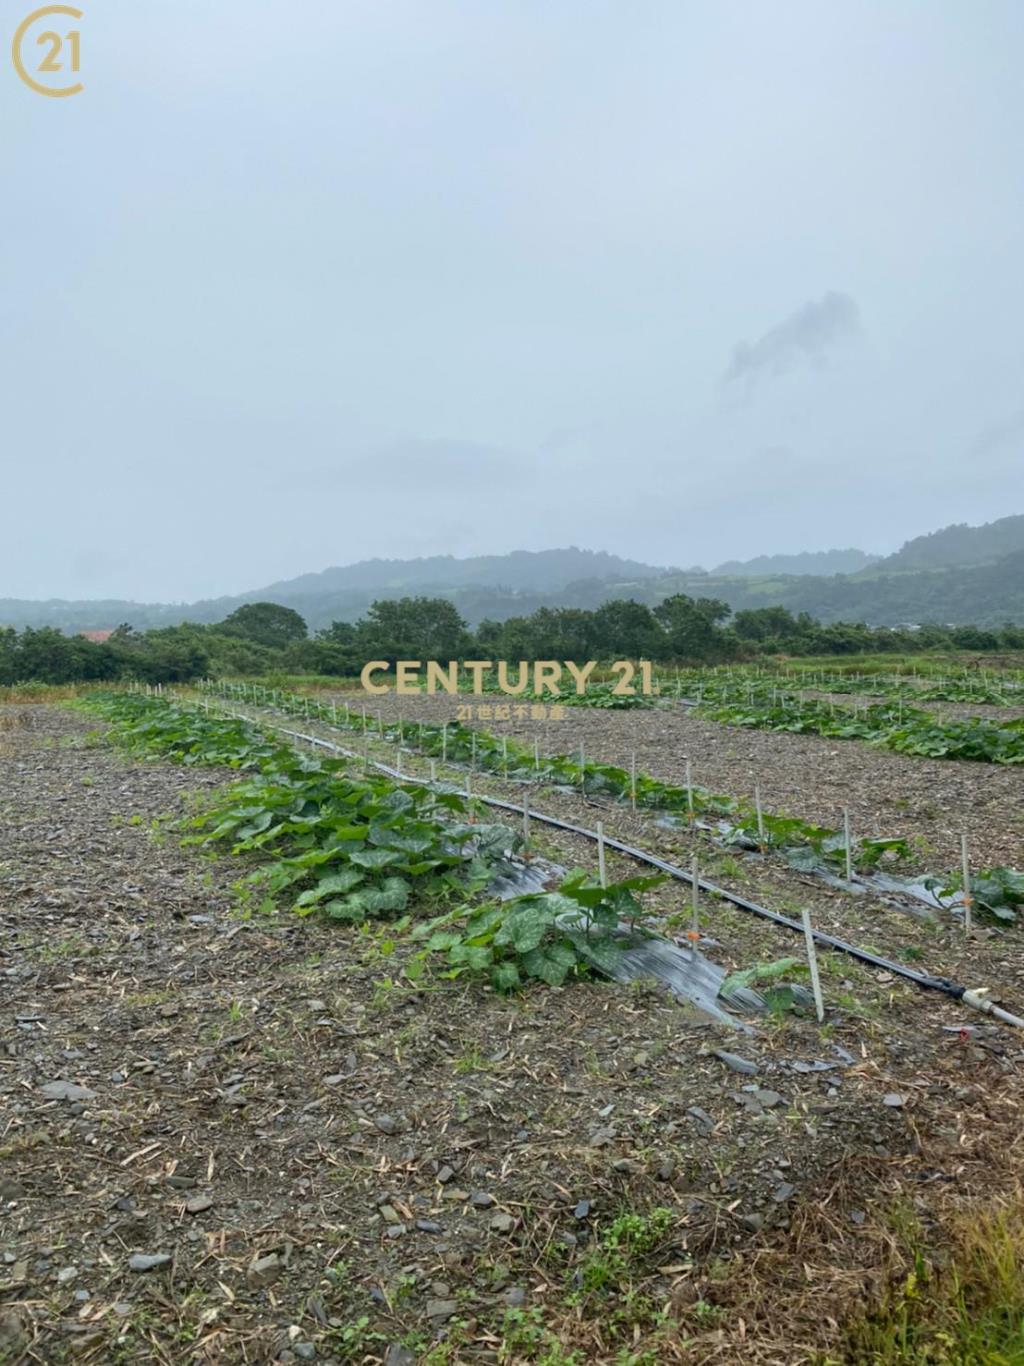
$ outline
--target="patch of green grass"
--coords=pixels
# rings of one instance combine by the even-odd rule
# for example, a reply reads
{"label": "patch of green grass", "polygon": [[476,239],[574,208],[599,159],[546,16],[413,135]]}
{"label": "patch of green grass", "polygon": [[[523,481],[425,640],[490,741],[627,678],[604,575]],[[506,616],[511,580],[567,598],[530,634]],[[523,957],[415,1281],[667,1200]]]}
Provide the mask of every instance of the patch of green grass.
{"label": "patch of green grass", "polygon": [[34,958],[41,962],[57,962],[70,958],[85,956],[93,952],[92,946],[82,937],[77,935],[73,935],[53,943],[44,943],[34,947],[30,952]]}
{"label": "patch of green grass", "polygon": [[588,1256],[580,1270],[580,1286],[583,1294],[620,1289],[625,1281],[643,1273],[653,1253],[662,1246],[674,1222],[673,1211],[658,1207],[648,1215],[632,1212],[621,1215],[612,1222],[604,1232],[597,1247]]}
{"label": "patch of green grass", "polygon": [[471,1045],[455,1061],[455,1072],[461,1074],[492,1070],[495,1064],[484,1056],[477,1045]]}
{"label": "patch of green grass", "polygon": [[965,1210],[953,1227],[950,1253],[941,1263],[930,1256],[915,1218],[900,1220],[902,1236],[912,1267],[880,1308],[849,1328],[841,1355],[825,1359],[832,1366],[849,1360],[875,1366],[1020,1366],[1024,1361],[1024,1194],[1019,1192],[1011,1202],[988,1210]]}

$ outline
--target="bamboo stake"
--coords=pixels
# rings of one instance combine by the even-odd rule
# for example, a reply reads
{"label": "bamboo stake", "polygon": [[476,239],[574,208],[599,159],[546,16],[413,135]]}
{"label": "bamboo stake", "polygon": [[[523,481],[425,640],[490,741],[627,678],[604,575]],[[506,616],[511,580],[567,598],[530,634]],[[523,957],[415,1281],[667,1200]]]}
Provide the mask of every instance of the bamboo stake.
{"label": "bamboo stake", "polygon": [[824,1019],[824,1004],[821,987],[814,938],[808,909],[802,908],[801,915],[803,925],[810,976],[815,1005],[816,1017],[820,1024]]}
{"label": "bamboo stake", "polygon": [[598,859],[599,883],[602,888],[607,887],[606,863],[603,822],[597,820],[596,824]]}
{"label": "bamboo stake", "polygon": [[583,741],[581,741],[579,748],[580,787],[581,791],[585,791],[585,751]]}
{"label": "bamboo stake", "polygon": [[437,775],[436,762],[432,757],[429,761],[430,780],[432,784],[436,783]]}
{"label": "bamboo stake", "polygon": [[972,930],[972,920],[973,896],[971,891],[969,855],[967,836],[965,832],[961,834],[961,849],[963,890],[964,924],[965,934],[969,935]]}
{"label": "bamboo stake", "polygon": [[696,959],[700,937],[700,922],[699,913],[700,899],[699,876],[699,864],[698,857],[694,854],[691,866],[691,928],[688,935],[691,951],[691,961]]}
{"label": "bamboo stake", "polygon": [[503,776],[507,781],[508,775],[508,741],[507,736],[502,736],[502,743]]}
{"label": "bamboo stake", "polygon": [[853,880],[852,844],[849,812],[848,808],[843,807],[843,814],[846,881],[850,884]]}
{"label": "bamboo stake", "polygon": [[540,767],[539,744],[539,738],[535,736],[534,743],[534,765],[535,771],[539,771]]}
{"label": "bamboo stake", "polygon": [[529,843],[530,821],[528,796],[524,793],[522,819],[523,843],[524,859],[529,857]]}
{"label": "bamboo stake", "polygon": [[444,765],[447,761],[447,721],[442,726],[442,753],[441,760]]}
{"label": "bamboo stake", "polygon": [[634,749],[631,753],[630,782],[630,791],[631,807],[634,812],[636,811],[637,801],[636,764],[636,753]]}
{"label": "bamboo stake", "polygon": [[688,815],[691,823],[695,817],[691,761],[687,757],[685,767],[685,783],[686,787]]}
{"label": "bamboo stake", "polygon": [[755,803],[757,826],[759,844],[763,852],[765,845],[765,831],[761,798],[760,789],[759,784],[755,784]]}

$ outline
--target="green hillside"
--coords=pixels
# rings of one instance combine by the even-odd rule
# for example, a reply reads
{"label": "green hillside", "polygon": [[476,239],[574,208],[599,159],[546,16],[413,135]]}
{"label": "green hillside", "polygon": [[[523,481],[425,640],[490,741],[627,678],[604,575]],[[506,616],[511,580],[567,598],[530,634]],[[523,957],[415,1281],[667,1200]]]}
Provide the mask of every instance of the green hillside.
{"label": "green hillside", "polygon": [[[470,624],[530,614],[543,606],[594,608],[611,599],[631,598],[652,606],[675,593],[722,599],[734,610],[779,605],[825,622],[858,621],[884,626],[928,622],[997,626],[1008,622],[1024,624],[1024,516],[1011,516],[981,527],[953,526],[906,543],[897,553],[851,573],[781,573],[779,567],[804,557],[782,556],[729,564],[740,572],[665,569],[603,553],[570,548],[459,560],[449,556],[401,561],[372,560],[302,576],[234,596],[176,605],[137,603],[125,600],[40,602],[0,598],[0,626],[53,626],[65,631],[114,627],[125,621],[139,630],[191,621],[208,623],[220,621],[246,602],[273,601],[297,610],[315,631],[335,621],[354,621],[364,616],[374,600],[411,595],[446,596]],[[821,554],[865,558],[860,551],[835,551]]]}

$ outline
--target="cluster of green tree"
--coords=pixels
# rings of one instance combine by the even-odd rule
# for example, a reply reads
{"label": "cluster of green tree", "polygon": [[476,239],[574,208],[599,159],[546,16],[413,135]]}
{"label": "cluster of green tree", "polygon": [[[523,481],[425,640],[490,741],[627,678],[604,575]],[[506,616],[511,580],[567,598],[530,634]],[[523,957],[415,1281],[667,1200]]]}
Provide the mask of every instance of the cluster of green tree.
{"label": "cluster of green tree", "polygon": [[835,622],[823,624],[804,612],[795,615],[782,606],[742,610],[736,613],[727,633],[736,636],[746,648],[752,646],[761,654],[812,655],[838,655],[860,653],[906,653],[940,651],[998,652],[1024,649],[1024,626],[1008,624],[998,627],[967,625],[951,626],[929,623],[916,627],[870,627],[861,622]]}
{"label": "cluster of green tree", "polygon": [[[994,651],[1024,649],[1024,627],[1010,625],[1000,628],[925,626],[919,629],[872,628],[861,623],[821,623],[806,614],[795,615],[779,607],[742,610],[733,616],[727,602],[677,593],[653,607],[633,600],[613,600],[595,609],[546,608],[501,622],[487,619],[470,632],[452,604],[444,598],[411,598],[374,604],[366,618],[355,624],[336,623],[308,644],[313,651],[327,643],[341,655],[343,672],[354,673],[368,660],[481,658],[494,660],[557,659],[581,662],[589,659],[644,658],[660,662],[719,662],[772,654],[813,655],[950,650]],[[324,662],[321,672],[335,671]]]}
{"label": "cluster of green tree", "polygon": [[310,637],[305,620],[293,609],[273,603],[246,604],[215,625],[190,623],[138,633],[123,625],[103,644],[52,629],[0,630],[0,685],[22,682],[69,683],[133,678],[149,682],[185,682],[204,676],[257,676],[275,672],[355,676],[369,660],[571,660],[644,658],[659,662],[695,663],[750,659],[759,655],[815,655],[942,650],[1000,651],[1024,649],[1024,627],[925,626],[917,630],[872,628],[859,623],[822,624],[805,613],[795,615],[780,607],[741,610],[734,615],[724,601],[676,594],[653,607],[633,600],[613,600],[594,609],[546,607],[505,621],[485,620],[473,631],[447,598],[416,597],[377,601],[357,623],[337,622]]}
{"label": "cluster of green tree", "polygon": [[119,628],[106,642],[96,642],[81,636],[68,636],[51,626],[37,629],[27,628],[19,634],[12,628],[0,628],[0,685],[5,686],[26,682],[57,684],[111,681],[130,676],[148,682],[187,681],[204,675],[208,671],[209,657],[202,649],[189,643],[160,640],[161,631],[138,636],[128,627]]}
{"label": "cluster of green tree", "polygon": [[[121,625],[106,641],[98,642],[79,635],[66,635],[52,626],[18,632],[11,628],[0,628],[0,685],[7,686],[24,682],[59,684],[110,681],[129,678],[152,683],[186,682],[211,675],[260,674],[279,667],[301,643],[312,646],[304,620],[292,610],[271,603],[244,606],[213,627],[190,623],[138,633],[129,625]],[[295,667],[304,667],[300,657],[294,659]]]}

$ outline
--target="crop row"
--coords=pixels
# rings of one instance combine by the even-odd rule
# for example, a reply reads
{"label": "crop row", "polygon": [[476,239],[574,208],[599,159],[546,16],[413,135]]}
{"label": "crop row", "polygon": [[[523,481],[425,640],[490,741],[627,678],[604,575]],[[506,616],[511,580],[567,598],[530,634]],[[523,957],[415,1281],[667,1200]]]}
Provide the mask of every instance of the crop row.
{"label": "crop row", "polygon": [[799,695],[810,692],[871,696],[914,704],[924,701],[985,704],[1001,706],[1024,705],[1024,684],[1015,677],[965,674],[943,678],[922,680],[921,685],[902,677],[801,671],[768,671],[759,669],[696,669],[678,670],[659,679],[662,695],[684,696],[696,700],[737,700],[776,694]]}
{"label": "crop row", "polygon": [[[520,781],[547,783],[583,793],[630,803],[636,808],[672,814],[710,826],[724,843],[780,854],[795,871],[837,873],[846,869],[847,833],[811,824],[791,815],[767,813],[754,804],[710,791],[694,783],[682,786],[666,783],[647,774],[588,759],[583,755],[541,754],[538,745],[529,748],[510,739],[451,721],[445,724],[372,721],[364,714],[302,694],[264,691],[262,699],[251,685],[222,683],[208,686],[222,695],[273,705],[290,716],[313,719],[364,735],[371,729],[384,742],[413,749],[428,757]],[[1024,905],[1024,875],[1002,867],[971,874],[971,890],[977,910],[1003,923],[1016,922],[1018,905]],[[907,860],[911,851],[906,840],[861,838],[850,840],[850,868],[869,876],[883,860]],[[963,888],[959,874],[933,876],[924,880],[940,901],[952,898]]]}
{"label": "crop row", "polygon": [[762,696],[716,704],[705,702],[701,711],[711,719],[729,725],[794,733],[813,734],[844,739],[861,739],[898,753],[933,758],[962,759],[1007,765],[1024,763],[1024,720],[997,721],[976,717],[960,719],[939,717],[922,709],[883,704],[856,709],[836,708],[829,703],[778,693],[773,697]]}
{"label": "crop row", "polygon": [[[517,780],[528,780],[631,803],[635,807],[728,826],[725,841],[749,847],[778,850],[807,867],[806,853],[813,850],[824,863],[838,868],[845,863],[845,835],[789,816],[757,811],[755,805],[711,791],[695,783],[678,785],[578,754],[542,754],[539,749],[454,721],[444,723],[371,721],[366,715],[300,694],[276,692],[265,699],[289,715],[317,719],[357,733],[373,730],[379,739],[395,745],[407,745],[428,757]],[[851,846],[854,867],[863,870],[874,868],[887,850],[904,857],[909,851],[904,841],[860,839]],[[247,697],[246,685],[219,684],[209,685],[225,696]]]}
{"label": "crop row", "polygon": [[139,693],[98,694],[79,704],[111,723],[113,737],[131,752],[192,765],[215,765],[240,771],[242,778],[219,791],[200,812],[183,823],[184,843],[226,849],[257,864],[245,880],[247,900],[268,913],[283,900],[300,914],[356,923],[392,917],[425,945],[405,973],[415,979],[434,955],[441,955],[446,976],[485,972],[497,990],[512,990],[531,978],[558,986],[571,975],[610,970],[637,933],[642,910],[638,894],[664,880],[658,876],[596,886],[581,872],[564,879],[558,890],[492,901],[485,894],[498,874],[508,874],[521,835],[503,824],[480,821],[476,804],[458,794],[368,774],[352,775],[344,759],[305,754],[269,735],[248,719],[224,716]]}

